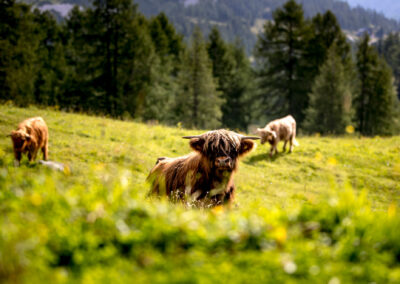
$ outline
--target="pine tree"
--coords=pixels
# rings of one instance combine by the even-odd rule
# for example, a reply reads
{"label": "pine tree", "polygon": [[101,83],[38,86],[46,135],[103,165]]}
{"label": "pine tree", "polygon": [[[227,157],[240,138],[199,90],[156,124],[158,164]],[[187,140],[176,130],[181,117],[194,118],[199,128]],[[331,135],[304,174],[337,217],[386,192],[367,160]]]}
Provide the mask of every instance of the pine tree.
{"label": "pine tree", "polygon": [[359,44],[357,55],[357,65],[360,83],[360,90],[355,99],[356,115],[356,120],[358,125],[358,129],[362,135],[375,135],[382,134],[386,135],[392,133],[394,128],[395,108],[398,103],[393,82],[392,74],[390,69],[383,59],[379,57],[377,52],[374,47],[369,45],[369,36],[366,34]]}
{"label": "pine tree", "polygon": [[394,85],[394,81],[391,69],[383,59],[379,58],[377,67],[375,72],[374,93],[369,102],[369,110],[366,123],[369,129],[369,133],[373,135],[377,134],[382,135],[392,135],[396,127],[395,122],[395,115],[396,117],[395,109],[399,103]]}
{"label": "pine tree", "polygon": [[305,57],[307,50],[307,46],[310,36],[310,29],[309,24],[304,19],[302,7],[293,0],[289,0],[281,9],[277,9],[273,14],[273,21],[265,23],[264,31],[259,38],[257,49],[257,56],[261,69],[259,77],[261,82],[260,86],[263,92],[262,99],[260,103],[264,108],[265,113],[275,116],[282,116],[288,114],[293,115],[300,125],[304,118],[304,111],[307,106],[308,100],[307,95],[310,87],[307,83],[307,64]]}
{"label": "pine tree", "polygon": [[335,45],[334,49],[347,70],[351,72],[353,68],[352,67],[351,49],[350,44],[346,41],[346,37],[342,31],[338,22],[335,16],[331,11],[328,11],[322,15],[318,14],[312,18],[312,36],[308,44],[307,53],[307,61],[310,68],[309,81],[313,82],[315,77],[318,75],[320,67],[324,64],[331,46]]}
{"label": "pine tree", "polygon": [[356,117],[358,128],[361,134],[368,134],[367,117],[368,112],[369,98],[373,96],[373,74],[374,68],[377,64],[378,59],[371,46],[369,46],[369,37],[367,33],[359,44],[357,54],[357,66],[360,82],[360,90],[359,95],[355,97]]}
{"label": "pine tree", "polygon": [[81,12],[77,8],[73,10],[67,22],[68,35],[70,39],[67,59],[72,69],[69,73],[65,96],[71,104],[81,106],[86,110],[105,113],[118,117],[127,115],[133,117],[142,117],[146,96],[148,92],[152,73],[151,68],[156,57],[148,26],[148,22],[142,15],[137,12],[137,7],[128,0],[112,0],[102,1],[94,1],[94,7]]}
{"label": "pine tree", "polygon": [[130,44],[127,40],[132,29],[132,24],[135,20],[137,7],[128,0],[95,0],[94,6],[92,22],[95,34],[97,31],[98,46],[96,54],[101,56],[100,61],[100,67],[103,71],[99,74],[97,84],[103,87],[104,95],[104,107],[107,113],[115,116],[122,114],[121,103],[123,95],[123,82],[119,72],[123,72],[126,60],[131,56],[125,50]]}
{"label": "pine tree", "polygon": [[228,88],[229,82],[233,72],[234,64],[233,59],[229,56],[228,51],[227,45],[222,38],[218,29],[215,25],[211,31],[209,35],[207,46],[207,50],[209,58],[211,59],[212,65],[213,76],[218,79],[218,90],[224,92]]}
{"label": "pine tree", "polygon": [[174,27],[164,13],[161,13],[152,19],[149,25],[150,33],[157,53],[162,57],[173,57],[174,59],[178,59],[184,47],[183,48],[182,36],[177,33]]}
{"label": "pine tree", "polygon": [[95,100],[96,95],[99,92],[92,88],[94,75],[98,68],[96,59],[89,60],[95,52],[95,48],[93,43],[95,38],[90,27],[90,20],[89,15],[90,9],[84,11],[80,10],[77,5],[71,10],[63,31],[66,39],[65,48],[65,57],[67,65],[65,77],[65,81],[62,87],[63,91],[59,101],[60,106],[65,109],[77,111],[100,111],[100,103]]}
{"label": "pine tree", "polygon": [[254,87],[252,83],[254,80],[252,69],[248,58],[245,53],[244,46],[238,41],[235,43],[228,45],[228,49],[230,56],[232,56],[234,64],[233,72],[229,80],[230,83],[227,92],[228,96],[225,97],[226,102],[223,106],[223,124],[233,129],[247,130],[247,127],[251,119],[252,110],[254,106]]}
{"label": "pine tree", "polygon": [[177,76],[179,65],[184,47],[181,36],[177,34],[173,26],[162,12],[161,14],[151,20],[149,27],[151,37],[155,51],[151,66],[149,66],[150,76],[150,81],[148,85],[148,90],[145,98],[145,102],[143,107],[142,116],[144,120],[155,120],[167,123],[174,121],[174,117],[172,109],[174,105],[175,96],[178,89]]}
{"label": "pine tree", "polygon": [[0,100],[12,100],[19,105],[26,105],[34,102],[34,88],[35,80],[38,69],[36,65],[36,52],[38,48],[39,40],[35,32],[36,28],[30,6],[22,3],[17,3],[13,0],[0,0],[0,20],[1,18],[0,32]]}
{"label": "pine tree", "polygon": [[304,127],[308,132],[313,133],[317,132],[323,134],[341,134],[345,132],[346,126],[351,124],[351,100],[352,87],[351,76],[346,75],[346,69],[341,59],[337,54],[336,45],[333,45],[328,52],[326,62],[320,67],[320,73],[316,78],[312,87],[312,91],[309,95],[309,106],[306,112],[306,118],[304,123]]}
{"label": "pine tree", "polygon": [[175,116],[173,112],[173,109],[175,105],[176,94],[179,90],[177,78],[174,74],[175,70],[174,64],[170,63],[162,63],[159,57],[155,57],[149,69],[149,82],[147,86],[143,104],[141,106],[141,110],[136,110],[136,116],[141,118],[146,121],[151,120],[155,120],[164,123],[170,123],[175,122]]}
{"label": "pine tree", "polygon": [[49,105],[57,105],[62,94],[61,88],[64,82],[66,70],[66,65],[64,53],[65,49],[62,40],[63,36],[61,28],[57,23],[52,15],[48,12],[41,12],[38,10],[34,10],[34,21],[36,25],[36,33],[40,41],[36,55],[37,57],[36,64],[39,68],[35,82],[34,96],[36,104]]}
{"label": "pine tree", "polygon": [[213,79],[210,59],[209,59],[202,33],[198,27],[194,31],[192,36],[190,45],[184,57],[182,64],[179,81],[180,85],[180,89],[178,93],[175,110],[178,120],[188,127],[201,128],[215,128],[220,126],[222,117],[221,108],[223,101],[216,89],[216,85]]}
{"label": "pine tree", "polygon": [[250,63],[245,54],[243,44],[238,40],[232,44],[225,43],[222,38],[218,28],[214,26],[209,36],[207,46],[207,51],[212,63],[213,75],[217,80],[218,85],[217,89],[220,93],[225,102],[222,106],[222,122],[223,126],[233,129],[239,129],[246,130],[248,122],[250,119],[250,112],[252,101],[249,100],[250,94],[250,87],[252,76]]}
{"label": "pine tree", "polygon": [[390,33],[385,39],[381,39],[378,44],[378,50],[379,54],[383,57],[391,68],[392,68],[395,79],[395,84],[397,88],[397,95],[400,100],[400,33]]}

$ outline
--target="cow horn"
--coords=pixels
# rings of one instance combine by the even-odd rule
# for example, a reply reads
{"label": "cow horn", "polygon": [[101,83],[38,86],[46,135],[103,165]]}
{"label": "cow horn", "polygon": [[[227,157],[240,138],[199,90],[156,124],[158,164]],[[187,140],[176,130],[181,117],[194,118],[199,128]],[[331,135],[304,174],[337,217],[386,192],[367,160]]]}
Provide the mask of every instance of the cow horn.
{"label": "cow horn", "polygon": [[197,135],[195,136],[183,136],[182,138],[186,139],[199,138],[200,136],[201,135]]}
{"label": "cow horn", "polygon": [[261,139],[260,137],[250,136],[243,136],[242,135],[241,140],[248,139],[254,140]]}
{"label": "cow horn", "polygon": [[7,134],[6,137],[10,137],[11,135],[12,134]]}

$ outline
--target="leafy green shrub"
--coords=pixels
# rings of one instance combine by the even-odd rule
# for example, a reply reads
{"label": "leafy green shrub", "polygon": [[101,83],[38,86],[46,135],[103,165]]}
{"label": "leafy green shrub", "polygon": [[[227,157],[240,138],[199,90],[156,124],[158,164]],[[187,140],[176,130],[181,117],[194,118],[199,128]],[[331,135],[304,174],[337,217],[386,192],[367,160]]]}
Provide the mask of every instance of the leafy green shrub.
{"label": "leafy green shrub", "polygon": [[[291,210],[267,209],[256,204],[239,210],[218,207],[211,210],[187,209],[179,205],[170,204],[164,200],[148,200],[141,195],[122,177],[127,175],[126,170],[94,169],[89,173],[84,186],[71,183],[67,179],[73,177],[39,168],[21,168],[3,167],[0,177],[0,209],[1,213],[0,256],[0,277],[7,282],[40,282],[47,277],[54,277],[54,283],[92,281],[106,283],[114,277],[122,281],[134,277],[143,282],[218,282],[229,277],[235,282],[250,281],[283,282],[300,281],[324,282],[336,278],[345,282],[354,281],[396,282],[400,280],[400,246],[398,240],[400,221],[396,214],[395,207],[391,207],[389,213],[372,211],[364,193],[357,196],[349,186],[337,195],[315,204],[305,204]],[[2,163],[9,163],[3,158]]]}

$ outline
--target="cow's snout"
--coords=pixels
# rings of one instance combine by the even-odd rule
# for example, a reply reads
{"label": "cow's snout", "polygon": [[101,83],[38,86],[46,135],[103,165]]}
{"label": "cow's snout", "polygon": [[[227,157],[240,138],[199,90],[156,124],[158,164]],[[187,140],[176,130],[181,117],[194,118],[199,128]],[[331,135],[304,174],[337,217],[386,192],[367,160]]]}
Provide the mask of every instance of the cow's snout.
{"label": "cow's snout", "polygon": [[233,165],[232,160],[230,157],[217,157],[216,160],[216,166],[222,168],[232,168]]}

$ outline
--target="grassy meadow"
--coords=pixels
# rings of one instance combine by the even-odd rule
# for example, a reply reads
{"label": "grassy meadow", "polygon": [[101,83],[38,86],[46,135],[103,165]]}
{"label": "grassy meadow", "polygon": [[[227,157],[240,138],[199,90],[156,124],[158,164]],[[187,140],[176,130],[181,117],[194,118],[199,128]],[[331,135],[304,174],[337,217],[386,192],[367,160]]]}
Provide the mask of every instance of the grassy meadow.
{"label": "grassy meadow", "polygon": [[[366,138],[350,134],[345,137],[301,137],[297,139],[300,144],[292,154],[282,153],[271,159],[268,155],[270,146],[260,145],[240,162],[239,170],[235,178],[237,188],[236,201],[232,208],[192,209],[162,200],[145,198],[147,191],[146,176],[159,156],[176,157],[190,152],[188,141],[180,137],[204,132],[164,126],[122,121],[31,107],[26,109],[5,105],[0,105],[0,283],[41,283],[49,279],[54,283],[185,283],[329,283],[400,283],[400,221],[398,209],[400,204],[400,137]],[[65,163],[69,168],[63,172],[54,171],[35,163],[30,164],[25,156],[19,168],[14,168],[11,140],[6,136],[21,120],[34,116],[43,116],[50,132],[49,160]]]}

